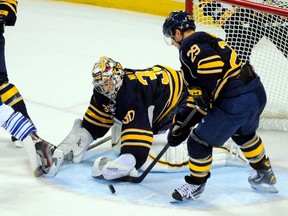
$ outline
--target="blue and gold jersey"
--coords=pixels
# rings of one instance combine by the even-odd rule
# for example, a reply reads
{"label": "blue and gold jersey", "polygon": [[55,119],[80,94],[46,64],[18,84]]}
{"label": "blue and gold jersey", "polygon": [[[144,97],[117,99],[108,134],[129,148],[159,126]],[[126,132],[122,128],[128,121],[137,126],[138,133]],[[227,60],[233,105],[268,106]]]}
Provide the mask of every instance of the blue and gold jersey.
{"label": "blue and gold jersey", "polygon": [[[182,96],[184,85],[184,80],[181,72],[170,68],[166,66],[156,65],[153,67],[141,70],[129,69],[124,69],[125,73],[123,79],[123,83],[120,89],[117,93],[115,103],[108,98],[94,90],[90,103],[83,120],[83,125],[91,134],[95,139],[104,136],[113,124],[116,119],[122,122],[121,145],[121,149],[125,148],[129,149],[132,147],[139,147],[144,154],[148,154],[150,148],[153,140],[153,129],[158,126],[161,122],[176,105]],[[139,152],[139,149],[134,151]],[[137,157],[136,152],[134,156]]]}
{"label": "blue and gold jersey", "polygon": [[237,76],[240,72],[241,67],[242,63],[237,56],[236,52],[224,41],[217,37],[212,35],[205,32],[195,32],[190,36],[184,39],[179,50],[180,54],[180,60],[182,65],[182,69],[184,73],[185,80],[189,83],[189,86],[198,86],[208,91],[211,93],[213,101],[215,101],[221,93],[221,91],[227,82],[229,78]]}

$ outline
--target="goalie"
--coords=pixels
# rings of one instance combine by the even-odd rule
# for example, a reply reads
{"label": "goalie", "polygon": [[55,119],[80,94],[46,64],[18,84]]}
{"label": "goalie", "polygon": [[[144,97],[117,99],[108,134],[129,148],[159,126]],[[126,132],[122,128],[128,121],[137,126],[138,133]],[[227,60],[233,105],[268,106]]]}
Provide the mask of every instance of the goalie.
{"label": "goalie", "polygon": [[[120,145],[119,157],[114,160],[105,157],[101,157],[95,160],[92,173],[93,178],[101,175],[108,180],[116,179],[130,175],[136,175],[138,169],[144,169],[162,149],[167,142],[165,133],[171,125],[173,117],[176,111],[186,105],[186,90],[183,77],[181,71],[174,70],[166,66],[158,65],[145,69],[138,70],[122,68],[121,64],[110,58],[103,56],[95,64],[92,71],[94,89],[89,106],[82,120],[77,118],[71,131],[68,135],[59,145],[57,149],[62,150],[68,159],[69,158],[75,163],[81,162],[88,147],[93,141],[105,135],[112,126],[112,142]],[[188,163],[187,148],[185,144],[178,147],[169,149],[153,169],[159,171],[180,171],[184,169],[188,169]],[[215,160],[216,165],[226,165],[229,152],[232,156],[230,162],[239,165],[247,164],[239,149],[232,147],[233,148],[215,148]],[[195,124],[202,119],[196,117]]]}

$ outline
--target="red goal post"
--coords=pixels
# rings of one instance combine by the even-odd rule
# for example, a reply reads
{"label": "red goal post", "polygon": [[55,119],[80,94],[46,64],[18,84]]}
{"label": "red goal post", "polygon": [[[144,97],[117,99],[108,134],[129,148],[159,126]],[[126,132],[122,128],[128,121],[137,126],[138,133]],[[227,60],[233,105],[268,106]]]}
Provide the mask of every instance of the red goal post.
{"label": "red goal post", "polygon": [[[246,8],[257,10],[268,13],[273,14],[279,15],[281,16],[288,17],[288,11],[287,9],[283,9],[272,5],[267,5],[256,2],[245,0],[215,0],[217,1],[233,5],[241,7]],[[194,4],[193,0],[186,0],[185,3],[185,10],[191,13],[193,13],[193,4]]]}
{"label": "red goal post", "polygon": [[217,0],[213,1],[209,0],[185,0],[185,10],[193,14],[196,26],[198,31],[205,31],[216,35],[224,39],[236,50],[242,61],[249,61],[254,66],[255,70],[260,76],[264,84],[267,94],[267,104],[261,118],[260,127],[265,129],[274,130],[281,130],[288,131],[288,0]]}

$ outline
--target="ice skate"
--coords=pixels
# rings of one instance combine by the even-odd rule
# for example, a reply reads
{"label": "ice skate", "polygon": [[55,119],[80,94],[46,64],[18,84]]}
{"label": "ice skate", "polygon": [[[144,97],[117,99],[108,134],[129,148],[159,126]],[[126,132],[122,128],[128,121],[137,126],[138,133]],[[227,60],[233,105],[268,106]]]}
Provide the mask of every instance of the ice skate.
{"label": "ice skate", "polygon": [[262,162],[261,167],[262,165],[263,169],[256,170],[256,172],[248,178],[248,180],[252,188],[259,191],[265,192],[278,193],[278,191],[276,187],[275,186],[276,182],[276,178],[272,169],[269,158],[267,158]]}
{"label": "ice skate", "polygon": [[38,140],[34,140],[35,144],[35,147],[39,163],[39,167],[35,168],[34,175],[37,177],[44,175],[51,176],[55,176],[57,173],[64,159],[64,153],[60,150],[58,150],[55,146],[44,140],[40,138],[36,139]]}
{"label": "ice skate", "polygon": [[[188,199],[194,200],[200,197],[200,196],[203,192],[205,188],[206,183],[203,183],[199,185],[194,184],[186,183],[185,184],[178,188],[174,190],[173,194],[172,192],[172,196],[175,200],[180,201],[181,201],[190,200]],[[190,176],[186,176],[185,179],[187,183],[187,180]]]}

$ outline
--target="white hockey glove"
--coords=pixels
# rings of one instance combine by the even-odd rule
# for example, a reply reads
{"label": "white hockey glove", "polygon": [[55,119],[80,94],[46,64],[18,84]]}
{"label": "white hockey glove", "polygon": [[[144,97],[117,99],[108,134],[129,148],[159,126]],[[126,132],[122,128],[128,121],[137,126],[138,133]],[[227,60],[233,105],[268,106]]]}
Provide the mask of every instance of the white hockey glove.
{"label": "white hockey glove", "polygon": [[63,151],[65,155],[65,159],[69,161],[73,161],[75,163],[80,163],[83,158],[85,153],[86,153],[88,146],[93,142],[93,138],[91,134],[84,128],[82,126],[82,120],[80,119],[76,119],[72,128],[70,132],[66,138],[58,145],[57,149],[58,149]]}

